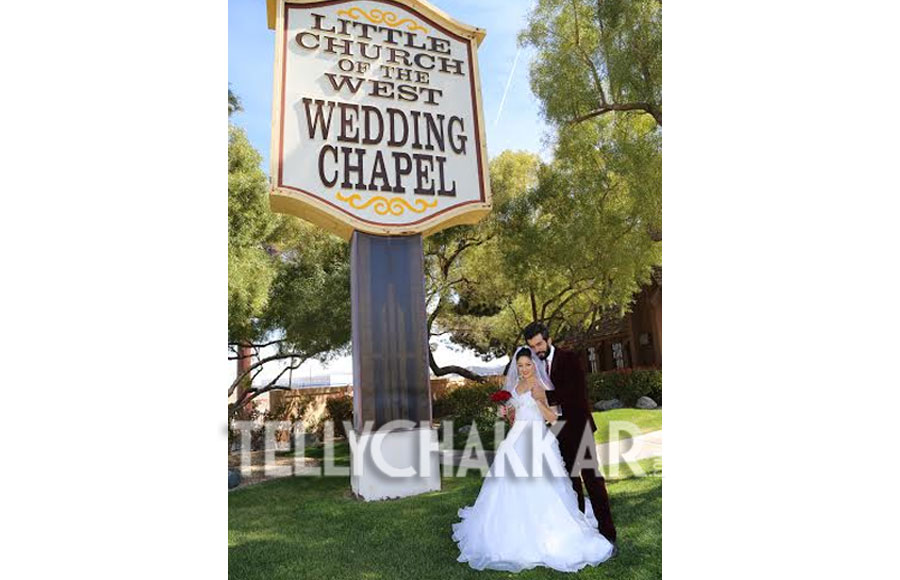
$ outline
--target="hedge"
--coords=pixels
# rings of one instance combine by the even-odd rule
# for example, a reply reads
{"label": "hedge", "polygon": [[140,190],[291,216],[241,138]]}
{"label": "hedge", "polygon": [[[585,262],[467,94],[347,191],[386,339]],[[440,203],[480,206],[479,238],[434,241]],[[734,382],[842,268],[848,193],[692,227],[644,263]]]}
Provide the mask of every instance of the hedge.
{"label": "hedge", "polygon": [[662,404],[662,389],[661,370],[650,368],[628,368],[587,375],[588,392],[589,398],[592,403],[603,400],[618,399],[626,406],[634,406],[638,398],[645,396],[652,398],[658,405]]}
{"label": "hedge", "polygon": [[[459,386],[445,390],[435,398],[432,409],[434,420],[453,420],[455,430],[475,423],[484,446],[493,446],[493,438],[494,423],[497,419],[496,412],[498,404],[491,401],[490,395],[501,388],[503,377],[491,377],[482,383],[467,380]],[[456,447],[461,447],[465,442],[469,434],[456,434],[454,441]]]}
{"label": "hedge", "polygon": [[350,395],[339,395],[341,396],[331,397],[326,400],[326,406],[328,418],[334,422],[334,433],[336,437],[346,437],[347,434],[344,428],[343,421],[348,421],[352,423],[353,400]]}

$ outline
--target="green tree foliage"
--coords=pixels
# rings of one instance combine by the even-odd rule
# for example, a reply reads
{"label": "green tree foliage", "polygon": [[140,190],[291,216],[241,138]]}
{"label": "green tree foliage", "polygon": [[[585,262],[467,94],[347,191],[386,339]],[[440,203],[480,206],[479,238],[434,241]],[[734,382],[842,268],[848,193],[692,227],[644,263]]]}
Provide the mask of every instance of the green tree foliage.
{"label": "green tree foliage", "polygon": [[[243,352],[236,346],[250,344],[254,359],[244,375],[236,377],[229,389],[229,396],[242,385],[236,401],[229,406],[230,415],[254,398],[268,391],[287,387],[287,375],[312,357],[323,362],[348,350],[351,335],[348,245],[343,240],[297,218],[272,214],[277,223],[264,250],[268,260],[263,267],[270,276],[263,305],[246,327],[250,332],[248,338],[237,341],[230,337],[233,352]],[[281,365],[277,374],[260,383],[252,380],[267,365]],[[275,347],[275,354],[263,354],[259,343]],[[252,268],[252,263],[238,262],[238,267]],[[229,318],[237,315],[229,311]]]}
{"label": "green tree foliage", "polygon": [[[253,362],[243,375],[236,377],[229,390],[229,396],[243,385],[229,412],[234,412],[254,397],[277,387],[283,373],[263,385],[249,385],[265,364],[290,363],[281,370],[296,368],[311,357],[323,360],[347,350],[350,338],[349,248],[343,240],[297,218],[271,212],[268,199],[269,181],[260,167],[261,157],[250,143],[242,129],[229,124],[228,145],[228,338],[234,356],[246,356],[248,346],[253,354]],[[239,101],[229,88],[229,114],[239,106]],[[262,356],[261,344],[276,346],[276,354]]]}
{"label": "green tree foliage", "polygon": [[278,219],[268,208],[268,180],[260,168],[261,156],[253,148],[242,129],[229,124],[228,147],[228,255],[229,259],[228,286],[228,324],[229,342],[253,342],[261,332],[255,322],[261,315],[268,301],[269,290],[276,273],[276,264],[267,249],[278,226]]}
{"label": "green tree foliage", "polygon": [[235,113],[243,110],[240,100],[229,86],[228,93],[228,116],[231,117],[231,115]]}
{"label": "green tree foliage", "polygon": [[281,351],[297,353],[323,361],[345,352],[349,346],[351,326],[349,245],[341,239],[322,230],[316,226],[289,216],[280,216],[283,220],[276,234],[278,239],[274,251],[278,260],[277,275],[270,289],[268,304],[260,320],[261,328],[268,332],[282,334]]}
{"label": "green tree foliage", "polygon": [[554,159],[546,164],[528,153],[505,152],[490,162],[490,173],[495,211],[480,224],[449,229],[426,243],[431,336],[449,335],[454,342],[474,349],[487,359],[509,353],[521,340],[521,328],[533,320],[546,322],[554,335],[580,340],[607,309],[624,309],[661,260],[661,3],[656,0],[539,0],[518,40],[537,51],[530,70],[531,88],[541,103],[542,113],[553,129]]}
{"label": "green tree foliage", "polygon": [[639,112],[651,116],[658,125],[662,126],[661,0],[539,0],[529,17],[527,27],[520,33],[519,42],[537,49],[530,73],[532,90],[541,102],[546,119],[557,126],[578,122],[615,112]]}
{"label": "green tree foliage", "polygon": [[229,342],[253,343],[263,340],[273,333],[283,334],[283,345],[290,350],[314,356],[345,346],[349,339],[349,246],[339,238],[296,218],[271,212],[268,199],[268,180],[260,167],[261,157],[249,142],[243,130],[232,125],[229,129],[228,165],[229,211]]}
{"label": "green tree foliage", "polygon": [[487,358],[507,354],[522,340],[520,330],[533,319],[547,323],[555,336],[567,335],[578,341],[607,309],[627,305],[661,259],[661,244],[654,232],[661,231],[659,134],[652,118],[646,116],[627,119],[596,119],[568,127],[559,133],[553,162],[545,164],[532,154],[506,151],[490,162],[490,175],[496,205],[490,217],[476,225],[453,228],[429,243],[429,288],[433,291],[431,335],[449,334],[455,343],[474,349]]}
{"label": "green tree foliage", "polygon": [[[536,155],[525,152],[505,151],[489,163],[494,210],[480,222],[472,226],[456,226],[425,239],[426,284],[429,313],[428,326],[430,337],[447,335],[457,344],[473,348],[484,356],[486,360],[493,356],[501,356],[508,345],[511,328],[504,332],[497,327],[502,318],[498,316],[508,301],[513,291],[497,270],[498,239],[508,224],[508,212],[515,199],[537,184],[537,172],[540,162]],[[439,376],[453,372],[472,379],[479,379],[476,375],[453,365],[441,365],[431,356],[432,372]]]}

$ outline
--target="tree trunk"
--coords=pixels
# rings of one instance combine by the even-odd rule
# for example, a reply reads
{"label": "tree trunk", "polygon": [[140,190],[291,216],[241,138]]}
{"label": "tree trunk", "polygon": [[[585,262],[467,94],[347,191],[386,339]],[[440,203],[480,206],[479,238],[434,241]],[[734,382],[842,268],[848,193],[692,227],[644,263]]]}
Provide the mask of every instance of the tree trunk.
{"label": "tree trunk", "polygon": [[[253,349],[247,344],[241,344],[238,348],[237,371],[237,376],[241,376],[242,374],[246,373],[252,364]],[[238,388],[236,392],[236,401],[240,401],[244,397],[251,386],[251,376],[247,375]],[[248,407],[251,403],[246,403],[241,410],[237,411],[238,418],[244,419]]]}

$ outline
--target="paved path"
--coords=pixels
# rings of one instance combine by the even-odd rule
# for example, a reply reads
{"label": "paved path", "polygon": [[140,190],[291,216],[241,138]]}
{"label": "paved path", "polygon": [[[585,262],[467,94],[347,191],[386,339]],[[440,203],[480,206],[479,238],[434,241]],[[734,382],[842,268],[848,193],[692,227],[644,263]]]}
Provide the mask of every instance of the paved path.
{"label": "paved path", "polygon": [[[634,438],[623,439],[613,443],[596,444],[599,462],[603,465],[609,465],[617,463],[628,462],[649,458],[662,456],[662,429],[642,434]],[[462,450],[453,450],[453,465],[458,466],[462,458]],[[493,462],[494,452],[490,450],[485,450],[485,455],[488,463]]]}
{"label": "paved path", "polygon": [[662,456],[662,429],[642,434],[634,438],[620,440],[616,442],[597,444],[599,462],[604,465],[610,465],[615,463],[628,462],[649,458]]}

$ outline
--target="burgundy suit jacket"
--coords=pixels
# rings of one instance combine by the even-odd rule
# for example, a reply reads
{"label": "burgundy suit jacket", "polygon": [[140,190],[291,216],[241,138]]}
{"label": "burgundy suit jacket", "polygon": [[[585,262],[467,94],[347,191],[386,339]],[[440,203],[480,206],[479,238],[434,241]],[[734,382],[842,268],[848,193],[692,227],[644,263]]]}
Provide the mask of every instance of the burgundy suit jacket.
{"label": "burgundy suit jacket", "polygon": [[585,424],[589,424],[592,432],[598,430],[591,414],[591,407],[587,396],[586,379],[578,354],[572,351],[555,348],[551,369],[550,378],[556,390],[546,392],[549,405],[560,405],[561,413],[560,419],[565,419],[566,423],[561,434],[577,432],[578,438],[583,431]]}

